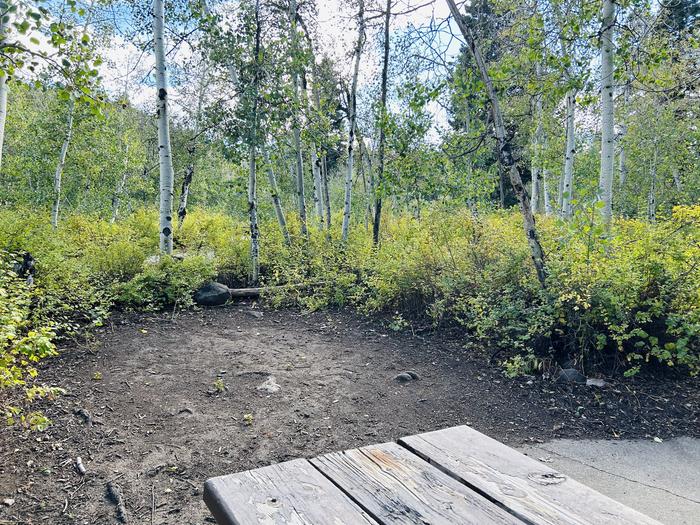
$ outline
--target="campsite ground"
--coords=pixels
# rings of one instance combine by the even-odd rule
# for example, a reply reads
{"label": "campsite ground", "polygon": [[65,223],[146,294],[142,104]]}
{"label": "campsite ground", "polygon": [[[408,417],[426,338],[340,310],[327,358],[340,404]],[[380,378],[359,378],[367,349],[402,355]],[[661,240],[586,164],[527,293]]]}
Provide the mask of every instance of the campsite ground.
{"label": "campsite ground", "polygon": [[[291,310],[263,311],[250,304],[240,303],[222,308],[151,316],[117,316],[88,343],[68,348],[40,372],[43,381],[68,390],[65,395],[40,407],[54,422],[44,433],[29,433],[17,428],[3,428],[0,443],[0,496],[0,523],[94,524],[116,522],[114,505],[106,498],[106,485],[110,480],[120,487],[131,523],[203,524],[210,519],[200,496],[205,478],[281,461],[395,439],[402,436],[465,423],[512,446],[538,446],[554,438],[643,439],[651,443],[679,436],[699,436],[700,393],[694,379],[632,379],[610,382],[606,387],[560,386],[547,380],[530,378],[506,379],[498,366],[486,364],[486,355],[465,351],[459,341],[390,331],[377,321],[345,311],[306,314]],[[394,377],[403,371],[415,371],[420,379],[400,384]],[[75,458],[80,456],[87,472],[81,477],[74,468]]]}

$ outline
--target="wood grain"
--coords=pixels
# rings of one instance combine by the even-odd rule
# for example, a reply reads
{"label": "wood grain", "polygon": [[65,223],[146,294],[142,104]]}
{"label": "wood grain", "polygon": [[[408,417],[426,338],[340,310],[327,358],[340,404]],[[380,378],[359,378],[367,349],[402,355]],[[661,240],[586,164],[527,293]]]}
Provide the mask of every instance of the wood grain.
{"label": "wood grain", "polygon": [[518,524],[522,525],[522,521],[509,514],[488,500],[429,464],[396,443],[385,443],[342,452],[332,453],[312,459],[311,462],[379,522],[385,524]]}
{"label": "wood grain", "polygon": [[613,500],[574,480],[466,426],[461,426],[400,439],[399,443],[455,478],[509,509],[512,513],[533,524],[548,524],[597,525],[606,524],[625,525],[660,524],[650,518]]}
{"label": "wood grain", "polygon": [[204,500],[219,525],[263,524],[268,525],[287,524],[302,525],[306,524],[355,525],[377,524],[306,460],[298,459],[287,462],[239,473],[210,479],[205,483]]}

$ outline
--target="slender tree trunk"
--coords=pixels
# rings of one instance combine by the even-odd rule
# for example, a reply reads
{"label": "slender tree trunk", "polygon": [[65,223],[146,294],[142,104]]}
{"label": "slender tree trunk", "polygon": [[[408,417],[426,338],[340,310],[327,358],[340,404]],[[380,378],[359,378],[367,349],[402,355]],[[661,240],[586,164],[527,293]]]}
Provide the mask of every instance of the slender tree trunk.
{"label": "slender tree trunk", "polygon": [[[299,73],[296,66],[292,66],[292,72],[293,92],[294,104],[292,130],[295,153],[295,158],[296,180],[298,203],[301,226],[301,232],[304,237],[308,237],[307,218],[305,195],[303,165],[303,157],[301,141],[300,116]],[[296,0],[290,0],[290,37],[292,56],[295,63],[298,59],[297,9],[297,4]]]}
{"label": "slender tree trunk", "polygon": [[[623,187],[626,181],[628,172],[626,154],[626,150],[624,140],[627,133],[627,126],[624,118],[620,123],[619,146],[619,181],[620,187]],[[624,107],[627,108],[629,103],[631,87],[631,82],[628,81],[625,85],[624,90]]]}
{"label": "slender tree trunk", "polygon": [[159,227],[160,235],[160,250],[166,254],[171,254],[173,249],[172,205],[174,189],[174,178],[169,124],[168,87],[164,34],[164,0],[153,0],[153,21],[157,99],[159,161],[160,170],[159,191],[160,197],[159,201],[160,215]]}
{"label": "slender tree trunk", "polygon": [[358,128],[356,132],[357,134],[357,141],[360,148],[360,164],[363,183],[363,187],[365,194],[365,213],[364,220],[365,230],[369,229],[370,218],[374,216],[373,204],[374,186],[373,169],[370,154],[363,137]]}
{"label": "slender tree trunk", "polygon": [[325,207],[327,231],[327,238],[330,239],[331,221],[332,214],[331,213],[331,205],[329,183],[327,159],[326,155],[323,155],[321,159],[321,181],[323,192]]}
{"label": "slender tree trunk", "polygon": [[613,35],[615,19],[615,5],[614,0],[603,0],[601,19],[602,25],[600,47],[601,75],[601,156],[599,186],[599,195],[603,205],[601,213],[604,220],[608,225],[612,218],[612,204],[614,153],[614,101],[613,97],[614,77],[613,46]]}
{"label": "slender tree trunk", "polygon": [[[0,77],[0,169],[2,166],[2,158],[4,142],[5,128],[7,114],[8,84],[8,76],[7,72],[0,72],[1,76]],[[9,20],[5,18],[10,16],[8,12],[5,16],[0,16],[0,43],[4,43],[5,39],[5,35],[6,25]]]}
{"label": "slender tree trunk", "polygon": [[60,152],[59,157],[54,176],[54,197],[52,209],[51,222],[54,229],[58,227],[59,216],[61,200],[62,184],[62,176],[68,150],[72,137],[74,117],[75,105],[74,99],[72,97],[69,101],[68,114],[66,124],[66,132]]}
{"label": "slender tree trunk", "polygon": [[567,92],[566,99],[566,134],[565,151],[564,174],[562,181],[560,195],[560,204],[562,217],[567,219],[571,217],[572,213],[573,185],[574,167],[575,147],[575,125],[576,103],[576,91],[571,89]]}
{"label": "slender tree trunk", "polygon": [[[318,157],[315,139],[312,138],[310,151],[313,186],[314,209],[319,228],[323,229],[324,225],[323,204],[323,200],[321,187],[320,164]],[[308,89],[306,80],[304,74],[302,77],[302,89],[304,104],[306,108],[308,99]],[[314,107],[318,112],[318,107],[316,104],[316,96],[318,95],[315,84],[316,80],[314,77],[314,84],[312,88],[312,97],[314,100]]]}
{"label": "slender tree trunk", "polygon": [[356,122],[356,96],[360,62],[365,36],[364,4],[364,0],[359,0],[358,23],[358,36],[355,50],[353,74],[351,87],[348,100],[348,118],[349,124],[348,157],[346,171],[345,184],[344,207],[342,230],[342,241],[346,242],[348,237],[351,212],[352,184],[354,153],[355,130]]}
{"label": "slender tree trunk", "polygon": [[128,178],[128,160],[129,144],[125,143],[125,148],[124,169],[121,177],[118,182],[116,190],[112,200],[112,212],[111,223],[115,223],[118,219],[120,203],[121,203],[121,198],[124,192]]}
{"label": "slender tree trunk", "polygon": [[0,169],[2,166],[2,161],[6,120],[7,114],[7,106],[8,92],[9,90],[7,73],[4,73],[0,78]]}
{"label": "slender tree trunk", "polygon": [[324,229],[324,212],[323,195],[321,179],[321,169],[320,160],[317,153],[316,143],[312,142],[311,147],[311,155],[312,171],[314,186],[314,202],[316,214],[320,228]]}
{"label": "slender tree trunk", "polygon": [[543,197],[545,214],[549,217],[552,213],[552,208],[548,186],[548,170],[543,168],[542,177]]}
{"label": "slender tree trunk", "polygon": [[389,61],[390,45],[390,38],[391,0],[387,0],[385,12],[384,27],[383,56],[380,99],[379,116],[379,134],[378,155],[377,178],[376,183],[375,214],[373,224],[373,242],[376,246],[379,243],[381,222],[384,172],[385,158],[386,130],[385,132],[386,120],[386,109]]}
{"label": "slender tree trunk", "polygon": [[533,166],[532,171],[532,184],[531,207],[531,212],[535,214],[539,212],[540,188],[540,171],[539,167]]}
{"label": "slender tree trunk", "polygon": [[[8,80],[6,71],[3,71],[0,80],[0,168],[2,168],[2,150],[5,143],[5,122],[7,119],[7,96],[9,89],[7,82]],[[8,10],[4,13],[0,13],[5,16],[0,16],[0,43],[5,44],[5,32],[10,21],[10,14]]]}
{"label": "slender tree trunk", "polygon": [[190,189],[195,170],[195,145],[191,143],[188,149],[188,156],[190,157],[189,162],[184,174],[181,189],[177,214],[178,216],[178,229],[179,231],[182,227],[187,214],[187,207]]}
{"label": "slender tree trunk", "polygon": [[520,169],[513,156],[512,145],[506,136],[505,126],[498,98],[486,65],[471,29],[465,24],[454,0],[446,0],[452,14],[456,21],[470,51],[478,70],[490,102],[495,134],[498,144],[499,161],[504,170],[508,171],[511,184],[520,204],[520,208],[524,223],[525,234],[529,244],[534,265],[538,279],[542,287],[546,288],[546,278],[545,255],[538,238],[534,216],[531,211],[529,195],[523,184]]}
{"label": "slender tree trunk", "polygon": [[255,37],[253,87],[252,120],[251,124],[249,146],[249,173],[248,196],[248,205],[250,224],[250,237],[252,272],[251,280],[253,285],[257,285],[259,278],[259,229],[257,213],[257,176],[256,163],[257,145],[260,68],[259,62],[261,41],[260,12],[259,0],[255,1]]}
{"label": "slender tree trunk", "polygon": [[[533,147],[532,166],[531,170],[532,176],[532,185],[531,208],[533,214],[538,213],[539,209],[541,178],[542,150],[543,146],[542,103],[542,93],[537,93],[535,101],[535,108],[536,127],[534,135]],[[541,78],[541,69],[538,62],[535,67],[537,79]]]}
{"label": "slender tree trunk", "polygon": [[248,196],[248,205],[250,224],[250,236],[251,258],[252,270],[251,281],[255,286],[259,279],[259,229],[257,213],[257,189],[256,156],[256,148],[251,148],[249,155],[249,173]]}
{"label": "slender tree trunk", "polygon": [[270,193],[278,223],[286,244],[291,247],[291,241],[286,222],[279,195],[278,187],[272,164],[266,147],[262,145],[264,159],[267,167],[268,180],[270,185]]}
{"label": "slender tree trunk", "polygon": [[657,177],[658,147],[656,141],[654,141],[653,156],[652,162],[650,168],[650,187],[648,197],[648,218],[649,222],[654,223],[656,222],[656,216],[657,200],[656,195]]}
{"label": "slender tree trunk", "polygon": [[197,97],[197,106],[195,114],[194,131],[193,135],[188,146],[188,165],[185,171],[182,184],[178,208],[178,230],[181,229],[187,214],[187,208],[190,191],[190,188],[195,172],[197,144],[201,126],[201,119],[207,79],[209,67],[205,61],[202,66]]}
{"label": "slender tree trunk", "polygon": [[683,187],[678,166],[674,166],[672,172],[675,187],[679,192],[682,191]]}
{"label": "slender tree trunk", "polygon": [[[51,222],[54,229],[58,227],[58,223],[60,210],[62,185],[62,177],[68,150],[72,137],[74,120],[75,104],[75,99],[71,96],[69,101],[67,121],[66,122],[66,134],[59,155],[59,159],[54,176],[54,200],[52,210]],[[91,0],[82,30],[82,37],[86,36],[93,9],[95,0]],[[3,136],[4,134],[4,117],[3,119]]]}

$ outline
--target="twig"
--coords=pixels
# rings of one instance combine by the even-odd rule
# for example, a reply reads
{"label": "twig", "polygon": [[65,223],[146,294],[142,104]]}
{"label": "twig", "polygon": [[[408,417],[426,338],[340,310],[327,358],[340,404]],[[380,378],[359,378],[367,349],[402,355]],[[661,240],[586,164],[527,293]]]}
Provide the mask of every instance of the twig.
{"label": "twig", "polygon": [[152,484],[152,488],[151,513],[151,525],[155,524],[154,523],[155,509],[156,508],[155,501],[155,488],[154,484]]}
{"label": "twig", "polygon": [[107,494],[110,500],[116,505],[117,515],[117,520],[121,523],[127,524],[127,515],[122,494],[117,485],[112,482],[107,482]]}

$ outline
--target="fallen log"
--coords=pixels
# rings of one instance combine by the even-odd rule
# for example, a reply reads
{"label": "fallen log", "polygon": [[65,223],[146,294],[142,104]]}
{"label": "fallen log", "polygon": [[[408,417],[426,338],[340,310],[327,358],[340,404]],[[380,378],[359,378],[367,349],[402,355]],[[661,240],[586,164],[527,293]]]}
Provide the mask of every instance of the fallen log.
{"label": "fallen log", "polygon": [[240,288],[229,288],[229,293],[232,298],[239,298],[258,297],[261,295],[269,293],[280,292],[295,290],[302,290],[311,287],[323,285],[323,282],[318,282],[316,283],[304,283],[260,287]]}
{"label": "fallen log", "polygon": [[253,298],[265,294],[279,292],[287,292],[295,290],[299,290],[324,284],[323,282],[319,283],[312,283],[292,284],[273,286],[241,288],[230,288],[223,284],[212,281],[204,285],[194,292],[193,298],[196,303],[203,306],[219,306],[224,304],[233,298]]}

